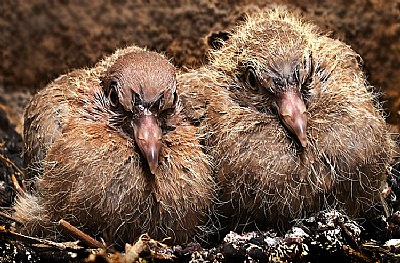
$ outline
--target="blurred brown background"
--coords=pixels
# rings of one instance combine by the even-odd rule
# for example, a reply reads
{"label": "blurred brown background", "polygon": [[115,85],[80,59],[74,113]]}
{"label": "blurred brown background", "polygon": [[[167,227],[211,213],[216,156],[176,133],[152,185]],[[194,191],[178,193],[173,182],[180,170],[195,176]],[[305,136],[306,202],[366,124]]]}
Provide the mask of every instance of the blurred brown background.
{"label": "blurred brown background", "polygon": [[96,60],[118,48],[135,43],[153,50],[165,52],[177,66],[195,67],[205,62],[205,52],[208,48],[205,38],[209,33],[229,28],[242,18],[243,12],[275,3],[284,4],[291,8],[299,9],[306,17],[327,31],[331,31],[333,35],[351,45],[363,58],[370,83],[378,90],[384,92],[383,100],[388,111],[388,120],[392,123],[400,123],[400,1],[372,0],[345,0],[337,1],[299,0],[291,1],[285,0],[273,1],[241,0],[219,1],[206,0],[194,1],[158,1],[154,0],[142,1],[117,0],[113,1],[47,0],[2,0],[0,4],[0,26],[1,30],[0,43],[0,88],[5,90],[0,96],[9,113],[18,119],[22,111],[17,106],[23,107],[25,99],[17,96],[15,105],[9,105],[14,98],[13,91],[35,91],[59,75],[75,68],[93,65]]}

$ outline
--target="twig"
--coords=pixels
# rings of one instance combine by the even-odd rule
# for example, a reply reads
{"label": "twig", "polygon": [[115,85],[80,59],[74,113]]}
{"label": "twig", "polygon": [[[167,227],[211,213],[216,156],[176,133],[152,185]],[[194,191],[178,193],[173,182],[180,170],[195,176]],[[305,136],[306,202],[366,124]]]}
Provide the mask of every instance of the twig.
{"label": "twig", "polygon": [[350,256],[356,257],[355,258],[358,263],[358,259],[361,262],[371,262],[369,263],[377,262],[372,259],[361,253],[353,249],[352,248],[345,245],[343,245],[343,248],[344,252]]}
{"label": "twig", "polygon": [[357,242],[354,238],[352,234],[344,223],[339,217],[337,220],[337,221],[339,225],[342,229],[344,232],[345,236],[347,236],[350,242],[350,246],[351,245],[359,251],[361,251],[359,246]]}
{"label": "twig", "polygon": [[7,219],[11,220],[19,224],[22,224],[22,222],[5,213],[1,211],[0,212],[0,216]]}
{"label": "twig", "polygon": [[63,219],[61,219],[58,223],[62,228],[72,236],[76,238],[92,248],[105,248],[105,245],[86,234],[80,230],[73,226],[68,222]]}
{"label": "twig", "polygon": [[66,250],[67,248],[67,246],[61,243],[59,243],[51,241],[44,239],[37,238],[28,236],[11,231],[7,231],[7,233],[14,237],[16,240],[20,240],[22,242],[26,242],[30,244],[43,244],[49,246],[55,247],[61,250]]}
{"label": "twig", "polygon": [[382,254],[388,257],[392,257],[396,259],[400,258],[400,255],[391,252],[390,249],[386,249],[381,246],[380,245],[373,242],[369,242],[362,244],[362,249],[367,251],[374,255],[379,254],[377,255],[382,255]]}
{"label": "twig", "polygon": [[4,155],[0,154],[0,159],[1,159],[10,165],[13,166],[16,171],[21,174],[21,177],[22,175],[24,179],[25,177],[25,175],[20,168],[16,165],[10,160],[6,157]]}
{"label": "twig", "polygon": [[20,194],[23,194],[24,192],[22,188],[19,184],[19,183],[14,174],[12,174],[11,177],[15,190]]}

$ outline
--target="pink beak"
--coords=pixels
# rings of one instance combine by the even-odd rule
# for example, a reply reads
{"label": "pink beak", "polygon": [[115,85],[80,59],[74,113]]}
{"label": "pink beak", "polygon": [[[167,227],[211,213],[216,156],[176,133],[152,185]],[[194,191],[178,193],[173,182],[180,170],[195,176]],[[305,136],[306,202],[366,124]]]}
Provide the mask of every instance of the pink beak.
{"label": "pink beak", "polygon": [[146,114],[146,112],[149,113],[149,111],[145,111],[145,114],[141,115],[135,122],[133,126],[135,140],[142,153],[146,159],[148,163],[151,173],[154,175],[158,167],[159,152],[161,148],[162,142],[162,131],[158,123],[156,115],[150,114]]}
{"label": "pink beak", "polygon": [[300,93],[291,89],[287,91],[283,92],[278,95],[277,99],[277,103],[279,114],[283,122],[288,129],[294,133],[304,148],[307,146],[307,136],[306,132],[307,124],[307,120],[306,107],[304,102]]}

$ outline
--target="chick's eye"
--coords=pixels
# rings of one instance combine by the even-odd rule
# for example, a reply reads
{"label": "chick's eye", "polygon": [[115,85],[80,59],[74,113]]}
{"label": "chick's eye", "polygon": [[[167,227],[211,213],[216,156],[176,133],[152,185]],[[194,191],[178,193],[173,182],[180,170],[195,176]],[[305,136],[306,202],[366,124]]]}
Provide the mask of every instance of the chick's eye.
{"label": "chick's eye", "polygon": [[172,106],[175,107],[178,100],[178,96],[176,90],[175,90],[173,94],[173,101]]}
{"label": "chick's eye", "polygon": [[293,77],[294,81],[299,82],[300,80],[300,75],[299,66],[296,66],[293,72]]}
{"label": "chick's eye", "polygon": [[116,92],[117,87],[117,83],[113,81],[112,83],[111,81],[108,97],[110,102],[113,107],[117,107],[119,102],[118,97],[117,90]]}
{"label": "chick's eye", "polygon": [[257,90],[258,88],[258,82],[254,68],[250,67],[248,67],[246,71],[246,77],[245,75],[246,82],[250,88],[254,89],[252,90]]}

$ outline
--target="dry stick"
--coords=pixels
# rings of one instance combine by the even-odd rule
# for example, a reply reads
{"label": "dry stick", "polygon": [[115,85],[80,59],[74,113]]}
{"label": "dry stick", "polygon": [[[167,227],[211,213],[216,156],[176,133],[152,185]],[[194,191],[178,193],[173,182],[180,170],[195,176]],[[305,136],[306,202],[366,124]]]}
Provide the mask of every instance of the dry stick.
{"label": "dry stick", "polygon": [[20,240],[20,241],[29,243],[30,244],[43,244],[49,246],[56,247],[61,250],[63,250],[67,249],[67,246],[61,243],[58,243],[51,241],[43,239],[32,237],[20,234],[12,231],[8,231],[7,233],[8,233],[16,239]]}
{"label": "dry stick", "polygon": [[[25,174],[20,170],[18,166],[17,166],[10,160],[6,157],[4,155],[0,154],[0,158],[6,162],[8,167],[11,165],[18,173],[20,173],[23,178],[25,178]],[[21,194],[23,193],[23,187],[20,186],[17,179],[16,179],[14,174],[12,174],[11,177],[12,181],[14,185],[14,187],[17,192]]]}
{"label": "dry stick", "polygon": [[341,227],[348,239],[350,239],[350,245],[354,246],[358,251],[362,251],[361,250],[357,242],[350,231],[349,230],[341,219],[337,219],[337,221],[340,227]]}
{"label": "dry stick", "polygon": [[62,228],[72,236],[75,238],[76,238],[81,241],[87,245],[92,248],[105,248],[104,244],[103,244],[100,242],[91,237],[80,230],[73,226],[68,222],[63,219],[61,219],[58,223]]}
{"label": "dry stick", "polygon": [[385,249],[378,244],[373,242],[369,242],[362,244],[363,251],[364,250],[366,250],[374,254],[383,254],[390,257],[399,258],[399,255],[395,253],[390,252],[390,248],[386,249]]}
{"label": "dry stick", "polygon": [[353,249],[352,248],[345,245],[343,245],[343,250],[350,256],[356,257],[355,258],[360,260],[360,262],[372,262],[370,263],[376,262],[365,255]]}
{"label": "dry stick", "polygon": [[0,158],[6,162],[7,163],[14,167],[15,170],[19,173],[25,178],[25,176],[23,172],[22,173],[22,169],[21,171],[17,165],[16,165],[10,160],[6,157],[4,155],[0,154]]}
{"label": "dry stick", "polygon": [[19,224],[22,224],[22,222],[5,213],[1,211],[0,212],[0,217],[2,217],[13,221]]}
{"label": "dry stick", "polygon": [[23,194],[24,192],[22,188],[19,184],[19,183],[14,174],[12,174],[11,177],[12,181],[14,185],[15,190],[20,194]]}

